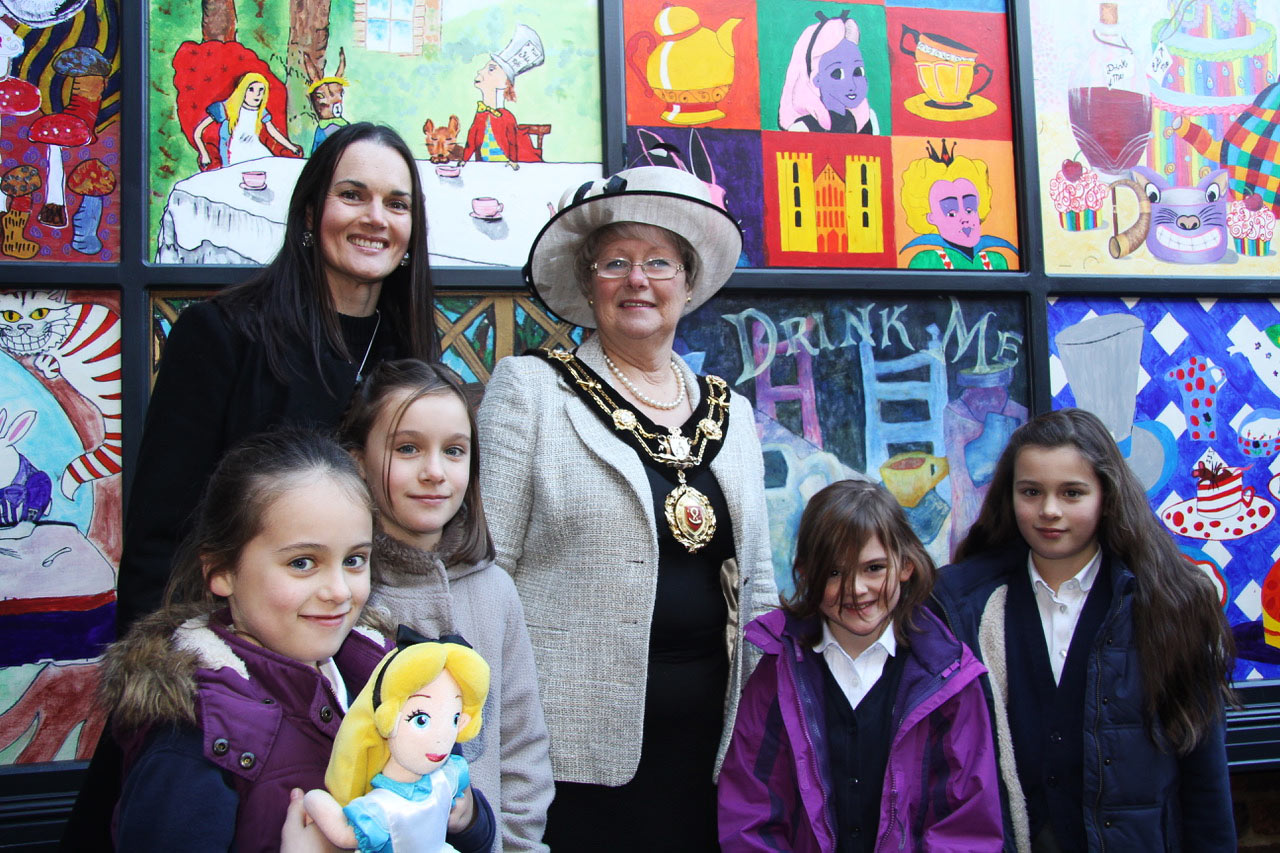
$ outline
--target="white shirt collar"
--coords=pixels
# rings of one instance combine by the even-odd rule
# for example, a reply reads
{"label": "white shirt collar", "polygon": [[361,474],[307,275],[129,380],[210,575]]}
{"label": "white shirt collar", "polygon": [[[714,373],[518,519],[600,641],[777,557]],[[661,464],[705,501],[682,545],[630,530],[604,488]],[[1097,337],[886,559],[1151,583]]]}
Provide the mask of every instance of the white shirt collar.
{"label": "white shirt collar", "polygon": [[[1102,553],[1099,547],[1094,555],[1086,565],[1075,575],[1059,586],[1059,591],[1074,580],[1081,593],[1085,595],[1090,591],[1096,579],[1100,569]],[[1043,578],[1035,565],[1033,553],[1029,551],[1027,560],[1033,589],[1043,588],[1053,595],[1053,590]]]}
{"label": "white shirt collar", "polygon": [[[893,620],[889,618],[879,638],[866,649],[857,657],[861,658],[866,655],[877,645],[881,646],[888,656],[894,656],[896,652],[896,639],[893,629]],[[833,645],[848,658],[848,654],[840,644],[831,631],[827,619],[822,619],[822,635],[818,642],[812,647],[814,651],[822,655],[828,648]]]}

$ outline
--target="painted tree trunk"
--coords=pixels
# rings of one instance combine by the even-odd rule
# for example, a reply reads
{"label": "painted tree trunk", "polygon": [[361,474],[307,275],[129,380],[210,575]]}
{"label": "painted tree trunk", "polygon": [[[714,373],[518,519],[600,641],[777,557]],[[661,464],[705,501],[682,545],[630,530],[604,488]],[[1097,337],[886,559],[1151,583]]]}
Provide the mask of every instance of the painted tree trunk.
{"label": "painted tree trunk", "polygon": [[[304,57],[305,54],[324,75],[329,34],[331,0],[289,0],[290,26],[287,54],[286,83],[296,80],[305,82],[308,78]],[[310,108],[305,98],[291,98],[288,113],[289,136],[302,132],[304,121],[310,121]]]}
{"label": "painted tree trunk", "polygon": [[235,0],[202,0],[202,35],[203,41],[216,41],[231,42],[236,40],[236,32],[237,18],[235,4]]}

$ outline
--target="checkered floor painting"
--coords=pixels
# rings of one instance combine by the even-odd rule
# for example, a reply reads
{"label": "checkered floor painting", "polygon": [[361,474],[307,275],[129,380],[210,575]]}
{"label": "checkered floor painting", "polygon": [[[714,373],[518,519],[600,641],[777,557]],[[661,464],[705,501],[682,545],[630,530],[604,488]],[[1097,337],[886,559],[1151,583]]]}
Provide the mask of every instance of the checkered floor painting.
{"label": "checkered floor painting", "polygon": [[[1268,515],[1256,531],[1202,538],[1174,535],[1182,550],[1203,564],[1207,561],[1218,569],[1220,585],[1225,582],[1226,615],[1237,636],[1240,654],[1235,673],[1236,680],[1280,679],[1280,650],[1261,641],[1262,587],[1268,574],[1280,561],[1280,524],[1269,524],[1280,499],[1280,460],[1275,435],[1265,437],[1269,444],[1250,445],[1251,454],[1237,441],[1242,434],[1257,435],[1259,425],[1271,424],[1269,409],[1280,409],[1280,301],[1231,299],[1169,300],[1142,298],[1056,298],[1049,305],[1051,388],[1054,409],[1077,404],[1055,339],[1060,332],[1096,316],[1124,313],[1140,319],[1143,326],[1140,361],[1137,371],[1135,423],[1154,422],[1166,428],[1178,455],[1168,480],[1148,493],[1156,515],[1174,515],[1180,506],[1197,498],[1197,481],[1191,472],[1211,447],[1226,466],[1243,469],[1242,495],[1251,509]],[[1219,415],[1212,440],[1199,417],[1205,397],[1184,399],[1174,375],[1187,367],[1211,360],[1210,378],[1220,380],[1214,404]],[[1107,371],[1120,378],[1124,370]]]}

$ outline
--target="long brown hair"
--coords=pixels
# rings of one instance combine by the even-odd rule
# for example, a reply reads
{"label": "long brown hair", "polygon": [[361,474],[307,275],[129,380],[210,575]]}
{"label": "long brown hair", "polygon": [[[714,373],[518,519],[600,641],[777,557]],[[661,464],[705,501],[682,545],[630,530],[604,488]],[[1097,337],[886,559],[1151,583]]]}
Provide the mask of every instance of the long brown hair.
{"label": "long brown hair", "polygon": [[[829,485],[814,495],[807,504],[800,520],[793,571],[794,594],[782,602],[783,609],[806,623],[816,624],[828,578],[835,569],[842,572],[842,594],[846,593],[855,573],[859,556],[869,539],[878,538],[888,557],[889,571],[895,578],[904,565],[912,565],[913,571],[907,581],[901,583],[899,600],[892,613],[895,641],[909,646],[909,633],[918,630],[914,618],[917,608],[929,598],[936,578],[936,567],[908,522],[901,506],[885,488],[873,482],[860,480],[843,480]],[[887,581],[881,591],[882,598],[890,595],[892,587]],[[808,642],[817,641],[820,628],[811,636],[801,638]]]}
{"label": "long brown hair", "polygon": [[[440,363],[427,363],[414,358],[381,362],[357,388],[339,429],[339,439],[347,451],[363,454],[377,419],[395,395],[403,393],[407,395],[393,414],[389,429],[391,435],[396,432],[408,407],[418,400],[429,396],[454,395],[462,402],[467,414],[471,436],[468,485],[459,511],[445,526],[462,525],[461,539],[455,552],[443,556],[446,560],[473,563],[493,559],[495,553],[485,516],[480,490],[480,443],[474,411],[461,380],[454,371]],[[384,460],[383,497],[389,508],[391,501],[388,487],[391,458],[389,450]]]}
{"label": "long brown hair", "polygon": [[1220,717],[1223,703],[1235,701],[1229,683],[1235,655],[1234,642],[1210,580],[1181,554],[1170,534],[1162,528],[1147,502],[1145,493],[1105,426],[1092,412],[1069,408],[1040,415],[1015,431],[997,463],[991,484],[978,518],[956,550],[957,561],[1023,540],[1017,526],[1013,504],[1015,462],[1022,448],[1074,447],[1092,468],[1102,487],[1102,503],[1096,537],[1103,548],[1122,560],[1137,580],[1133,609],[1135,634],[1144,691],[1144,709],[1149,733],[1153,722],[1158,720],[1165,742],[1180,756],[1189,752]]}
{"label": "long brown hair", "polygon": [[[232,321],[249,338],[262,344],[272,376],[285,383],[295,379],[290,373],[287,354],[301,343],[310,348],[313,361],[318,370],[326,344],[343,359],[353,360],[344,342],[335,305],[325,276],[319,235],[326,196],[340,158],[351,144],[368,140],[386,148],[388,157],[400,156],[408,168],[412,191],[411,210],[412,222],[408,266],[398,266],[384,279],[377,305],[383,323],[393,334],[397,353],[427,360],[438,359],[439,352],[433,312],[434,294],[429,263],[424,195],[416,162],[407,144],[393,128],[360,121],[343,127],[328,136],[307,160],[294,187],[287,212],[283,245],[273,261],[250,279],[214,295],[213,300],[243,309],[231,313]],[[314,233],[309,245],[303,234],[308,231]]]}

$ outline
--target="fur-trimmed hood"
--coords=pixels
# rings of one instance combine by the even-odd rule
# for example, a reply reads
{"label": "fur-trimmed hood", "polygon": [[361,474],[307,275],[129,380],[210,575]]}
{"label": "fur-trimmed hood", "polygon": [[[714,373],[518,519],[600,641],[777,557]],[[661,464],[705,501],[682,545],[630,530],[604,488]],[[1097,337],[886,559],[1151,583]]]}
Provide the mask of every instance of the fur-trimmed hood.
{"label": "fur-trimmed hood", "polygon": [[[168,606],[137,621],[124,638],[111,645],[105,653],[100,695],[103,705],[111,710],[114,727],[121,732],[132,732],[163,724],[194,726],[198,724],[197,694],[199,687],[196,672],[228,669],[248,681],[250,676],[245,660],[225,638],[225,634],[209,626],[212,619],[226,624],[228,616],[223,606],[201,603]],[[367,606],[355,629],[381,646],[393,633],[384,612]]]}

